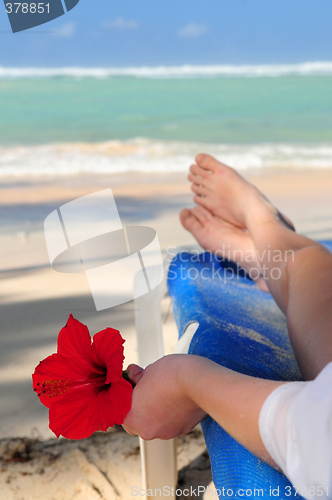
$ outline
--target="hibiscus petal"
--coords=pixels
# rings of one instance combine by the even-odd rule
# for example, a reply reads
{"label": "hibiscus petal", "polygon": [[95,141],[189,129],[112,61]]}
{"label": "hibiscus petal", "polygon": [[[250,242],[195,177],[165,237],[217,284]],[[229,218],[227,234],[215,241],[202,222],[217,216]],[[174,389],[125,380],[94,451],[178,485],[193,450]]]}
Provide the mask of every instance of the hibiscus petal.
{"label": "hibiscus petal", "polygon": [[33,386],[37,393],[42,403],[48,408],[70,391],[76,383],[88,381],[99,375],[90,369],[91,367],[73,360],[66,358],[59,354],[54,354],[40,362],[32,376]]}
{"label": "hibiscus petal", "polygon": [[101,366],[106,366],[107,369],[106,384],[114,382],[120,379],[122,374],[122,368],[124,357],[122,344],[126,341],[121,336],[119,331],[112,328],[107,328],[99,332],[94,335],[93,340],[92,349],[95,363]]}
{"label": "hibiscus petal", "polygon": [[96,399],[92,400],[89,405],[89,409],[90,421],[95,429],[105,431],[110,427],[114,426],[114,424],[121,425],[131,406],[132,390],[132,385],[121,377],[119,381],[112,383],[110,387],[106,390],[101,391]]}
{"label": "hibiscus petal", "polygon": [[96,388],[87,385],[86,387],[80,388],[65,396],[51,407],[49,413],[49,428],[55,433],[58,438],[61,435],[68,439],[83,439],[89,437],[97,430],[89,418],[89,404],[91,401],[96,399],[98,394]]}
{"label": "hibiscus petal", "polygon": [[65,357],[74,358],[81,363],[93,365],[91,339],[87,326],[81,323],[70,315],[67,322],[66,326],[61,329],[58,336],[57,348],[57,352]]}

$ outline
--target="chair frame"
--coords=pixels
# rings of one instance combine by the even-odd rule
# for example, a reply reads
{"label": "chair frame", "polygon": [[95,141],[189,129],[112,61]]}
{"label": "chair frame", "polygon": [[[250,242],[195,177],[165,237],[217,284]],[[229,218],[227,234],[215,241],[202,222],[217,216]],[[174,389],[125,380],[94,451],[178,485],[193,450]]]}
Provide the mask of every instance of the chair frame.
{"label": "chair frame", "polygon": [[[135,321],[138,351],[138,362],[140,366],[145,367],[164,356],[164,350],[162,324],[162,317],[160,303],[167,293],[167,281],[168,269],[174,255],[168,253],[164,261],[164,279],[157,287],[148,293],[135,299]],[[177,439],[147,441],[140,438],[140,442],[142,473],[142,486],[148,499],[159,497],[149,494],[166,487],[176,489],[177,479]],[[186,330],[177,343],[172,353],[188,353],[190,342],[199,325],[196,321],[189,324]],[[204,250],[198,245],[189,245],[176,248],[176,253],[183,251],[200,253]]]}

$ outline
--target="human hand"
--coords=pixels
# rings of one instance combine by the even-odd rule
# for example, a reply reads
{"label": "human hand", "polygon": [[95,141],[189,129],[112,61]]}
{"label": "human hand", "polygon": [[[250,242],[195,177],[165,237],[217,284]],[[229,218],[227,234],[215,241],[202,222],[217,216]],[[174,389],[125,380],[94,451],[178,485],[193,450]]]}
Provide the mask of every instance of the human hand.
{"label": "human hand", "polygon": [[132,406],[123,423],[124,429],[131,434],[138,434],[143,440],[162,439],[168,439],[188,433],[199,422],[206,417],[206,413],[190,399],[185,389],[184,377],[191,377],[195,362],[194,356],[177,354],[164,357],[144,369],[136,365],[129,365],[127,371],[130,381],[135,385],[132,397]]}

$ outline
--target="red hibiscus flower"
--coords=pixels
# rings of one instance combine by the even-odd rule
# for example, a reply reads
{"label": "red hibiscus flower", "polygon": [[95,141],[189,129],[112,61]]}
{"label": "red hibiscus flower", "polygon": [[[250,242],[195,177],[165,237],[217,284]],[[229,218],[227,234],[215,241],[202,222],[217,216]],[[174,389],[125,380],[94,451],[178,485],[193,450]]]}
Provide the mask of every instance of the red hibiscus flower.
{"label": "red hibiscus flower", "polygon": [[49,408],[50,429],[59,437],[61,435],[69,439],[81,439],[89,437],[92,433],[99,430],[104,431],[115,424],[121,425],[131,406],[132,385],[122,377],[123,351],[124,340],[116,329],[108,328],[95,334],[92,341],[87,327],[75,319],[70,315],[66,326],[62,328],[58,336],[57,353],[50,356],[40,362],[32,376],[34,389],[37,393],[43,405]]}

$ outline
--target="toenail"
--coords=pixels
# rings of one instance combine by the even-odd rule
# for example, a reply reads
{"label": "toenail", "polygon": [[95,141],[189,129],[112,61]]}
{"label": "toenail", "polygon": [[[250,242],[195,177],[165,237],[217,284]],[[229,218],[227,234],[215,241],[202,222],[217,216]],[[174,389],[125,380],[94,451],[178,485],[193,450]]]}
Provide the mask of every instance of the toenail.
{"label": "toenail", "polygon": [[197,154],[196,160],[197,162],[201,162],[204,161],[205,157],[206,157],[205,154],[199,154],[198,156]]}

